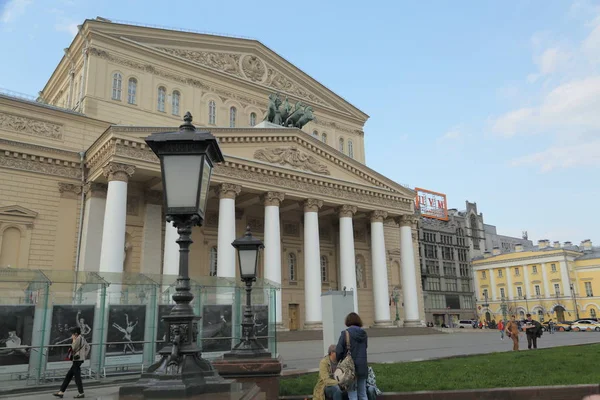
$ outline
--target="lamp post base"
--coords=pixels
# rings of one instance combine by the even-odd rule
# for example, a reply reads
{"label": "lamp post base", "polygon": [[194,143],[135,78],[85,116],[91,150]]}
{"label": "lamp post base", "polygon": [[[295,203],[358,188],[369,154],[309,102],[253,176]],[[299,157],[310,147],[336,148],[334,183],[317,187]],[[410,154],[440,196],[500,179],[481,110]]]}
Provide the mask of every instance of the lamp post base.
{"label": "lamp post base", "polygon": [[257,357],[237,357],[231,353],[227,353],[220,359],[214,360],[213,364],[221,376],[243,383],[254,383],[259,387],[261,392],[266,394],[266,399],[276,399],[279,395],[279,380],[282,369],[282,361],[278,358],[271,358],[270,353],[265,357],[255,356]]}

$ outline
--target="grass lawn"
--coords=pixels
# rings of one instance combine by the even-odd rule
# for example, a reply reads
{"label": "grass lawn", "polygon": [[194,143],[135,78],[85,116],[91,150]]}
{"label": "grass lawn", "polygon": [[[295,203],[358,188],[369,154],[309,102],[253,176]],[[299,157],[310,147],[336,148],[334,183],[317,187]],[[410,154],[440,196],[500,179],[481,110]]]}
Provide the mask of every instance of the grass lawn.
{"label": "grass lawn", "polygon": [[[378,387],[384,392],[396,392],[430,390],[450,390],[505,387],[591,384],[600,382],[598,362],[600,354],[600,344],[579,346],[571,346],[515,352],[511,351],[449,359],[391,364],[372,364],[377,380]],[[312,393],[317,377],[316,373],[299,377],[283,378],[280,384],[280,395],[307,395]]]}

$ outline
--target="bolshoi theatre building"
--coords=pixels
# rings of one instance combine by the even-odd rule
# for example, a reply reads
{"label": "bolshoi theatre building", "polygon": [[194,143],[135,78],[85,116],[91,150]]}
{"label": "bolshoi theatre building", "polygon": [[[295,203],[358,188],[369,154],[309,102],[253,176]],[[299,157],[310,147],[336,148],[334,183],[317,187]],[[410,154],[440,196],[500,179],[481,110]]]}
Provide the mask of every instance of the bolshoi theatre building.
{"label": "bolshoi theatre building", "polygon": [[[176,130],[188,110],[196,127],[217,136],[226,161],[214,168],[205,224],[194,229],[189,274],[235,278],[237,271],[235,249],[230,245],[248,226],[265,244],[258,276],[281,286],[276,302],[276,320],[281,329],[318,329],[322,322],[320,294],[330,290],[354,290],[355,307],[369,326],[392,326],[396,315],[391,293],[400,293],[400,321],[405,326],[420,326],[425,318],[419,266],[414,203],[415,193],[365,166],[364,125],[369,116],[257,41],[114,23],[103,18],[85,21],[36,101],[6,94],[0,95],[0,268],[105,272],[134,272],[177,275],[178,251],[175,228],[164,221],[160,164],[143,139],[153,133]],[[313,118],[300,128],[270,124],[264,120],[275,93],[284,103],[312,108]]]}

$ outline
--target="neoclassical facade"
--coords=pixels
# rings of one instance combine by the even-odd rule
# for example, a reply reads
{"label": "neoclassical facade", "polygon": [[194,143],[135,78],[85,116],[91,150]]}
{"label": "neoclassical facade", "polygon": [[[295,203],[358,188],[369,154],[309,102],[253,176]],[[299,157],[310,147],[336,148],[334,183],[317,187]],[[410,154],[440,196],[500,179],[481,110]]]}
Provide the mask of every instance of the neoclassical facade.
{"label": "neoclassical facade", "polygon": [[[247,225],[266,243],[258,275],[281,286],[277,299],[277,321],[283,329],[315,329],[322,323],[320,293],[329,290],[354,290],[355,306],[369,325],[391,325],[390,290],[399,286],[403,301],[401,316],[404,325],[420,325],[424,319],[421,281],[419,277],[414,193],[365,166],[363,125],[369,117],[255,40],[238,39],[117,24],[102,19],[86,20],[36,102],[0,95],[0,267],[177,274],[178,254],[174,228],[164,220],[159,162],[143,139],[154,132],[176,130],[185,112],[190,111],[198,128],[208,130],[218,138],[226,161],[214,169],[205,225],[194,229],[190,269],[192,273],[234,278],[238,272],[232,240],[242,235]],[[301,102],[313,107],[316,119],[301,129],[262,125],[270,93],[276,92],[291,103]]]}

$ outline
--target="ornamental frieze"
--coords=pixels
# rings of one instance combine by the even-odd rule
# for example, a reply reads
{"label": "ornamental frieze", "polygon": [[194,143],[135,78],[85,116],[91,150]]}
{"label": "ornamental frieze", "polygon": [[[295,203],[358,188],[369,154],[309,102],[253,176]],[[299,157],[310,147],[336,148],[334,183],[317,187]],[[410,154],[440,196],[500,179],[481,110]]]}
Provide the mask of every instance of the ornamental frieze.
{"label": "ornamental frieze", "polygon": [[63,164],[49,163],[45,161],[37,160],[31,160],[9,156],[5,154],[0,154],[0,167],[45,174],[60,177],[81,179],[82,170],[78,167],[66,166]]}
{"label": "ornamental frieze", "polygon": [[0,129],[46,138],[56,140],[61,140],[62,138],[61,125],[56,124],[49,122],[11,114],[0,112]]}
{"label": "ornamental frieze", "polygon": [[266,149],[260,149],[255,151],[254,158],[263,161],[268,162],[273,164],[286,165],[286,164],[299,169],[312,172],[326,175],[330,175],[330,172],[327,166],[319,161],[314,157],[302,152],[297,147],[293,146],[291,147],[285,147]]}
{"label": "ornamental frieze", "polygon": [[157,156],[149,149],[142,149],[138,147],[132,147],[120,145],[117,145],[115,153],[120,156],[157,163],[158,165],[159,161]]}

